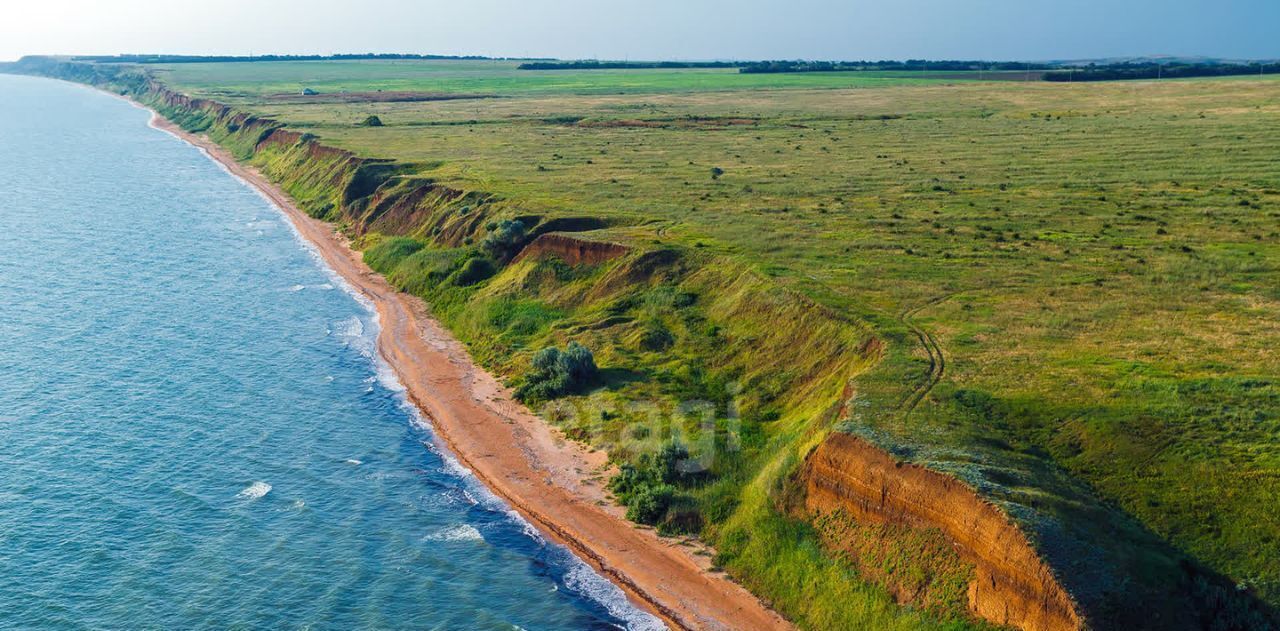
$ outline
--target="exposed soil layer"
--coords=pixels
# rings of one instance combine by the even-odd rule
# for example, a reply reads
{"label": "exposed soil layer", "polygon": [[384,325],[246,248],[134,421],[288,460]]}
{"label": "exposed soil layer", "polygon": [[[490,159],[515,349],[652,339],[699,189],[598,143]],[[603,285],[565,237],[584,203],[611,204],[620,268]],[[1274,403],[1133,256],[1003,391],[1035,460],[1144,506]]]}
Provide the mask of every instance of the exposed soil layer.
{"label": "exposed soil layer", "polygon": [[590,264],[597,264],[623,256],[629,251],[628,247],[617,243],[588,240],[558,233],[541,234],[522,250],[515,260],[521,260],[552,255],[571,265]]}
{"label": "exposed soil layer", "polygon": [[1028,631],[1072,631],[1085,626],[1079,608],[1023,534],[1005,514],[956,479],[913,464],[900,462],[884,451],[856,436],[834,432],[809,456],[802,473],[806,493],[805,508],[818,516],[843,511],[856,519],[878,523],[937,528],[953,541],[960,555],[975,564],[974,578],[968,588],[969,608],[977,617]]}

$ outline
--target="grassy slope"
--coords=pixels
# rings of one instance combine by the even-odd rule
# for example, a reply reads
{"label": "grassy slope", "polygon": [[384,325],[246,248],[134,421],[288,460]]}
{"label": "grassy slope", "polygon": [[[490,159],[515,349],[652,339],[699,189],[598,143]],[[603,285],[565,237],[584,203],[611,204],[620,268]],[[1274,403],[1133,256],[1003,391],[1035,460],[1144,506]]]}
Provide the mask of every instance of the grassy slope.
{"label": "grassy slope", "polygon": [[[542,78],[504,69],[459,71],[454,65],[386,69],[374,83],[359,76],[370,67],[254,65],[179,66],[167,77],[185,90],[234,99],[355,152],[421,163],[421,174],[462,190],[486,191],[510,200],[504,211],[603,216],[625,223],[609,236],[634,243],[656,240],[716,261],[734,261],[870,326],[891,343],[883,361],[856,380],[862,398],[847,426],[911,458],[960,475],[995,499],[1032,510],[1018,515],[1047,541],[1064,527],[1104,548],[1159,536],[1276,603],[1280,596],[1280,527],[1272,509],[1278,496],[1280,405],[1277,384],[1277,214],[1280,192],[1272,158],[1280,152],[1280,81],[1246,79],[1098,85],[978,84],[845,90],[707,91],[761,86],[703,72],[646,71]],[[883,595],[848,579],[850,570],[819,552],[811,530],[774,512],[767,492],[817,438],[812,421],[833,398],[829,386],[786,401],[784,418],[761,427],[757,443],[712,486],[694,491],[712,519],[708,533],[745,581],[815,627],[857,619],[859,605],[839,611],[829,603],[858,603],[887,625]],[[573,326],[608,316],[575,309],[580,293],[610,270],[586,270],[581,278],[515,266],[481,289],[422,288],[485,362],[517,375],[530,350],[583,333]],[[699,319],[717,319],[717,304],[665,324],[680,333],[679,356],[650,356],[611,341],[634,330],[584,336],[604,349],[603,364],[636,369],[644,378],[610,390],[618,399],[677,396],[709,379],[686,374],[715,343],[695,341]],[[303,84],[323,87],[477,91],[519,98],[402,104],[292,105],[254,99]],[[929,331],[945,353],[948,370],[913,410],[902,404],[928,365],[914,330]],[[622,455],[635,450],[614,432],[633,421],[615,418],[609,432],[580,427],[582,434]],[[1155,547],[1131,565],[1161,575],[1176,557]],[[843,589],[857,593],[825,604],[796,573],[802,571],[831,596]],[[724,274],[697,287],[703,295],[724,295],[729,286]],[[662,307],[637,307],[625,314],[637,322],[661,316]],[[1093,491],[1138,519],[1135,524],[1095,503]],[[389,125],[374,129],[350,126],[371,112]],[[1126,531],[1119,544],[1107,540],[1112,526]],[[830,89],[830,77],[797,78]],[[742,365],[709,374],[741,376]],[[534,286],[539,302],[520,301]],[[558,278],[548,289],[530,279]]]}

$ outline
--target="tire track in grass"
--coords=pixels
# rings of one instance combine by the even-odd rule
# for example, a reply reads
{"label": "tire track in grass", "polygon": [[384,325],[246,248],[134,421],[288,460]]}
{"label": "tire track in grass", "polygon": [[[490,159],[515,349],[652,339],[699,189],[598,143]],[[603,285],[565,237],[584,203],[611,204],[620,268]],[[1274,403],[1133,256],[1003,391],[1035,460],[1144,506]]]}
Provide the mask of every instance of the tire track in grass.
{"label": "tire track in grass", "polygon": [[916,323],[915,318],[921,311],[939,304],[953,297],[956,293],[949,293],[932,299],[915,307],[903,311],[899,316],[898,320],[911,330],[928,355],[929,366],[924,379],[909,393],[904,398],[900,406],[905,421],[928,393],[941,381],[946,371],[946,358],[942,347],[930,331]]}

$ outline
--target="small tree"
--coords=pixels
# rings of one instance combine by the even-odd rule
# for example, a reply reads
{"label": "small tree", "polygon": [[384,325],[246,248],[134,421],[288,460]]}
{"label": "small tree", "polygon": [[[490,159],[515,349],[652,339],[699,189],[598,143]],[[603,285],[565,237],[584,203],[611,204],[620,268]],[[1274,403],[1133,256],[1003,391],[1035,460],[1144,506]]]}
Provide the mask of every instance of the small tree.
{"label": "small tree", "polygon": [[372,127],[379,127],[383,126],[383,123],[378,116],[374,115],[370,115],[363,120],[360,124],[361,126]]}
{"label": "small tree", "polygon": [[719,179],[725,172],[722,168],[718,167],[711,167],[711,176],[713,180]]}
{"label": "small tree", "polygon": [[495,224],[490,224],[489,231],[481,242],[481,247],[492,256],[499,259],[507,258],[512,252],[524,239],[526,235],[526,226],[519,220],[505,219]]}

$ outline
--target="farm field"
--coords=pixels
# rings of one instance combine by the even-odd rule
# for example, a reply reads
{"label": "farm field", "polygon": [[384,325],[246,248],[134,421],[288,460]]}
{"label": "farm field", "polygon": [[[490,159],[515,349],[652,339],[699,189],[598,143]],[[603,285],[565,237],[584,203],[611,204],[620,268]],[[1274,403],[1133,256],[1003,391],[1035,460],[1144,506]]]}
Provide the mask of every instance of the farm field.
{"label": "farm field", "polygon": [[157,76],[186,93],[233,102],[253,102],[255,98],[295,94],[308,87],[321,93],[383,91],[413,91],[511,96],[538,94],[622,94],[796,88],[844,88],[908,84],[924,81],[911,72],[836,72],[789,74],[740,74],[734,68],[518,71],[519,61],[497,60],[451,60],[429,61],[407,60],[312,61],[175,64],[157,67]]}
{"label": "farm field", "polygon": [[[673,508],[665,527],[701,534],[721,550],[717,562],[809,627],[845,621],[833,601],[865,603],[856,615],[897,627],[973,624],[944,571],[919,566],[918,609],[895,610],[886,595],[912,586],[902,572],[868,569],[822,545],[824,533],[787,512],[785,482],[823,431],[834,383],[851,376],[852,402],[832,427],[868,439],[905,460],[954,475],[997,503],[1036,537],[1039,550],[1074,581],[1115,595],[1174,581],[1184,560],[1204,567],[1271,607],[1280,605],[1280,313],[1280,81],[1274,77],[1080,84],[911,78],[902,73],[738,74],[731,70],[517,71],[513,62],[293,62],[176,65],[156,69],[158,79],[181,92],[225,102],[363,157],[394,159],[403,182],[427,182],[459,194],[450,212],[465,214],[483,205],[489,233],[514,216],[592,222],[583,238],[682,254],[688,281],[639,284],[627,301],[596,289],[612,277],[608,264],[569,267],[496,259],[501,273],[463,288],[437,282],[481,243],[410,222],[352,231],[373,267],[426,299],[483,363],[520,385],[535,351],[572,340],[588,344],[607,373],[605,401],[708,399],[722,406],[729,382],[745,383],[742,450],[713,464],[707,477],[676,486],[687,520]],[[850,344],[870,334],[882,351],[860,354],[849,375],[828,376],[820,359],[795,357],[793,374],[767,352],[788,346],[783,336],[826,336],[829,330],[732,307],[746,276],[818,304]],[[551,408],[543,415],[622,462],[639,463],[649,444],[639,414],[560,415]],[[340,96],[380,91],[486,97],[382,102]],[[893,566],[916,539],[890,537],[869,555]],[[721,319],[735,319],[759,344],[716,342]],[[807,542],[783,553],[780,541]]]}

